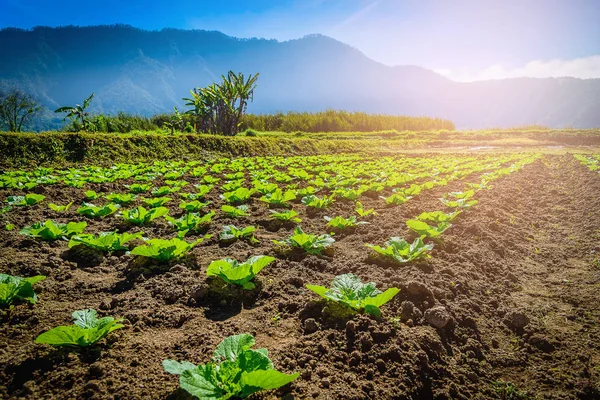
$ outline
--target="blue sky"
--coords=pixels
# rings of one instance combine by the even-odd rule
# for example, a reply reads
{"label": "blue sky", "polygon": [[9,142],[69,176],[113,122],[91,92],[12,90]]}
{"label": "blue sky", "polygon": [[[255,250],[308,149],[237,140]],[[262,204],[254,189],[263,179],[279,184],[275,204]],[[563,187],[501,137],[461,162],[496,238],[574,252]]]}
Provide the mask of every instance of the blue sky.
{"label": "blue sky", "polygon": [[146,29],[176,28],[218,30],[236,37],[260,37],[289,40],[313,33],[324,34],[354,46],[375,60],[390,65],[420,65],[437,71],[457,80],[471,80],[517,76],[557,76],[600,77],[600,0],[263,0],[245,1],[181,0],[161,1],[83,0],[58,8],[55,0],[0,0],[0,27],[14,26],[24,28],[36,26],[85,25],[124,23]]}

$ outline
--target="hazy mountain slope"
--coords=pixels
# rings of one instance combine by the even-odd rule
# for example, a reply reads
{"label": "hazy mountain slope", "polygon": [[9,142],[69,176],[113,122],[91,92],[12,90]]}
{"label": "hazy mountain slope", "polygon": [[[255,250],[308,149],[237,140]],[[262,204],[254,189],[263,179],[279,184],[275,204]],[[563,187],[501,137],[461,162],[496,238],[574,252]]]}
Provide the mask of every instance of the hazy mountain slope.
{"label": "hazy mountain slope", "polygon": [[438,116],[452,119],[460,127],[476,128],[538,123],[556,127],[568,126],[581,127],[600,126],[600,80],[558,79],[517,79],[470,83],[453,82],[431,71],[415,66],[387,67],[368,58],[354,48],[327,37],[316,35],[285,42],[260,39],[235,39],[218,32],[173,30],[150,32],[124,26],[92,27],[36,28],[30,31],[7,29],[0,31],[0,52],[4,61],[0,64],[0,84],[19,84],[37,96],[50,108],[80,102],[92,92],[96,92],[95,111],[111,113],[119,111],[146,114],[169,111],[176,105],[180,106],[192,87],[207,85],[229,70],[251,73],[260,72],[259,87],[249,111],[256,112],[318,110],[329,108],[385,113]]}

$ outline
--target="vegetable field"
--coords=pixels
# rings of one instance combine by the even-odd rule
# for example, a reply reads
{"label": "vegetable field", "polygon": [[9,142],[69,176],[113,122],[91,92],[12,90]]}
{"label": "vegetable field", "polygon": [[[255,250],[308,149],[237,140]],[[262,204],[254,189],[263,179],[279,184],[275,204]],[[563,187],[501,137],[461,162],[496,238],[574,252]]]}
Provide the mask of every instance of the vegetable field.
{"label": "vegetable field", "polygon": [[600,307],[597,302],[600,274],[600,154],[549,154],[507,152],[500,154],[435,154],[380,156],[357,154],[278,157],[219,158],[202,161],[162,161],[153,163],[5,171],[0,178],[0,399],[29,399],[224,399],[234,397],[303,399],[482,398],[600,398]]}

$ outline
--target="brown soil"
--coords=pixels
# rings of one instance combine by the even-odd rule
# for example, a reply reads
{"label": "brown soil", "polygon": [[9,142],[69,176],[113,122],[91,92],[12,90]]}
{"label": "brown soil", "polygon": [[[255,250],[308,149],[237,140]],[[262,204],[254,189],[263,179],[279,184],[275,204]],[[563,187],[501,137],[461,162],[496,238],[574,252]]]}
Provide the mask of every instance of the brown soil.
{"label": "brown soil", "polygon": [[[301,376],[288,387],[253,398],[386,399],[454,399],[523,398],[524,392],[532,398],[600,398],[600,305],[597,300],[600,278],[600,177],[569,156],[546,156],[518,172],[493,182],[492,190],[478,192],[479,205],[462,214],[427,261],[398,266],[373,261],[364,243],[381,244],[391,236],[411,237],[403,222],[423,211],[440,209],[438,198],[450,190],[461,190],[466,182],[477,182],[476,176],[428,191],[401,206],[386,209],[380,200],[362,201],[366,208],[375,207],[380,214],[368,225],[359,227],[351,234],[337,235],[333,257],[282,258],[262,271],[257,280],[259,290],[241,297],[215,295],[206,283],[205,270],[210,261],[227,256],[240,259],[259,254],[275,254],[271,240],[288,236],[290,228],[273,229],[267,222],[268,208],[254,199],[251,217],[237,220],[217,218],[208,232],[216,236],[194,249],[188,260],[167,266],[166,272],[147,275],[131,274],[132,256],[72,257],[66,242],[44,243],[30,240],[14,232],[0,231],[0,271],[23,276],[43,274],[49,277],[35,286],[41,300],[35,305],[20,304],[2,314],[0,332],[0,399],[186,399],[175,377],[164,372],[160,362],[167,357],[204,364],[223,337],[245,331],[255,336],[259,347],[267,347],[277,369],[286,372],[300,372]],[[382,288],[400,287],[400,294],[382,308],[382,320],[359,315],[344,319],[333,318],[340,314],[303,287],[307,283],[327,285],[335,275],[352,272]],[[126,317],[126,328],[116,332],[94,349],[82,351],[57,350],[33,343],[36,336],[54,326],[69,324],[72,310],[95,307],[101,314]],[[216,240],[222,224],[261,225],[257,247],[242,241],[223,247]],[[352,203],[337,202],[331,211],[308,218],[304,206],[298,205],[306,232],[327,233],[323,215],[350,215]],[[18,227],[56,216],[43,205],[11,212],[7,218]],[[46,187],[46,202],[61,204],[82,199],[82,189]],[[423,318],[426,309],[443,305],[453,318],[443,330],[432,327]],[[88,220],[88,232],[112,230],[118,220],[112,216],[100,221]],[[163,221],[143,230],[151,237],[171,237],[173,231]],[[72,211],[59,220],[85,220]],[[108,184],[94,190],[120,190]],[[0,190],[0,198],[19,193]],[[170,213],[177,214],[175,200]]]}

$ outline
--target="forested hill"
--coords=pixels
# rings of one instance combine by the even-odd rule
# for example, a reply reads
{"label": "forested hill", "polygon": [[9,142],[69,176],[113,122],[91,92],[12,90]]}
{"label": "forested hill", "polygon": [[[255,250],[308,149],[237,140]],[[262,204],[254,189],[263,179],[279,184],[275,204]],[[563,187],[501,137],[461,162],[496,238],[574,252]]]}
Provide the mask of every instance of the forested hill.
{"label": "forested hill", "polygon": [[465,83],[453,82],[429,70],[414,66],[386,66],[370,59],[354,48],[325,36],[315,35],[284,42],[260,39],[237,39],[218,32],[165,29],[160,31],[146,31],[127,26],[112,26],[47,28],[40,27],[29,30],[7,28],[0,31],[0,85],[20,85],[51,108],[80,102],[92,92],[96,93],[93,111],[111,113],[122,111],[147,115],[172,110],[173,106],[180,106],[192,87],[209,85],[229,70],[247,73],[260,72],[259,85],[249,111],[257,113],[280,111],[314,111],[329,108],[392,114],[425,115],[452,119],[459,128],[503,127],[537,123],[553,127],[600,127],[600,79],[584,80],[569,78],[532,79],[528,78]]}

